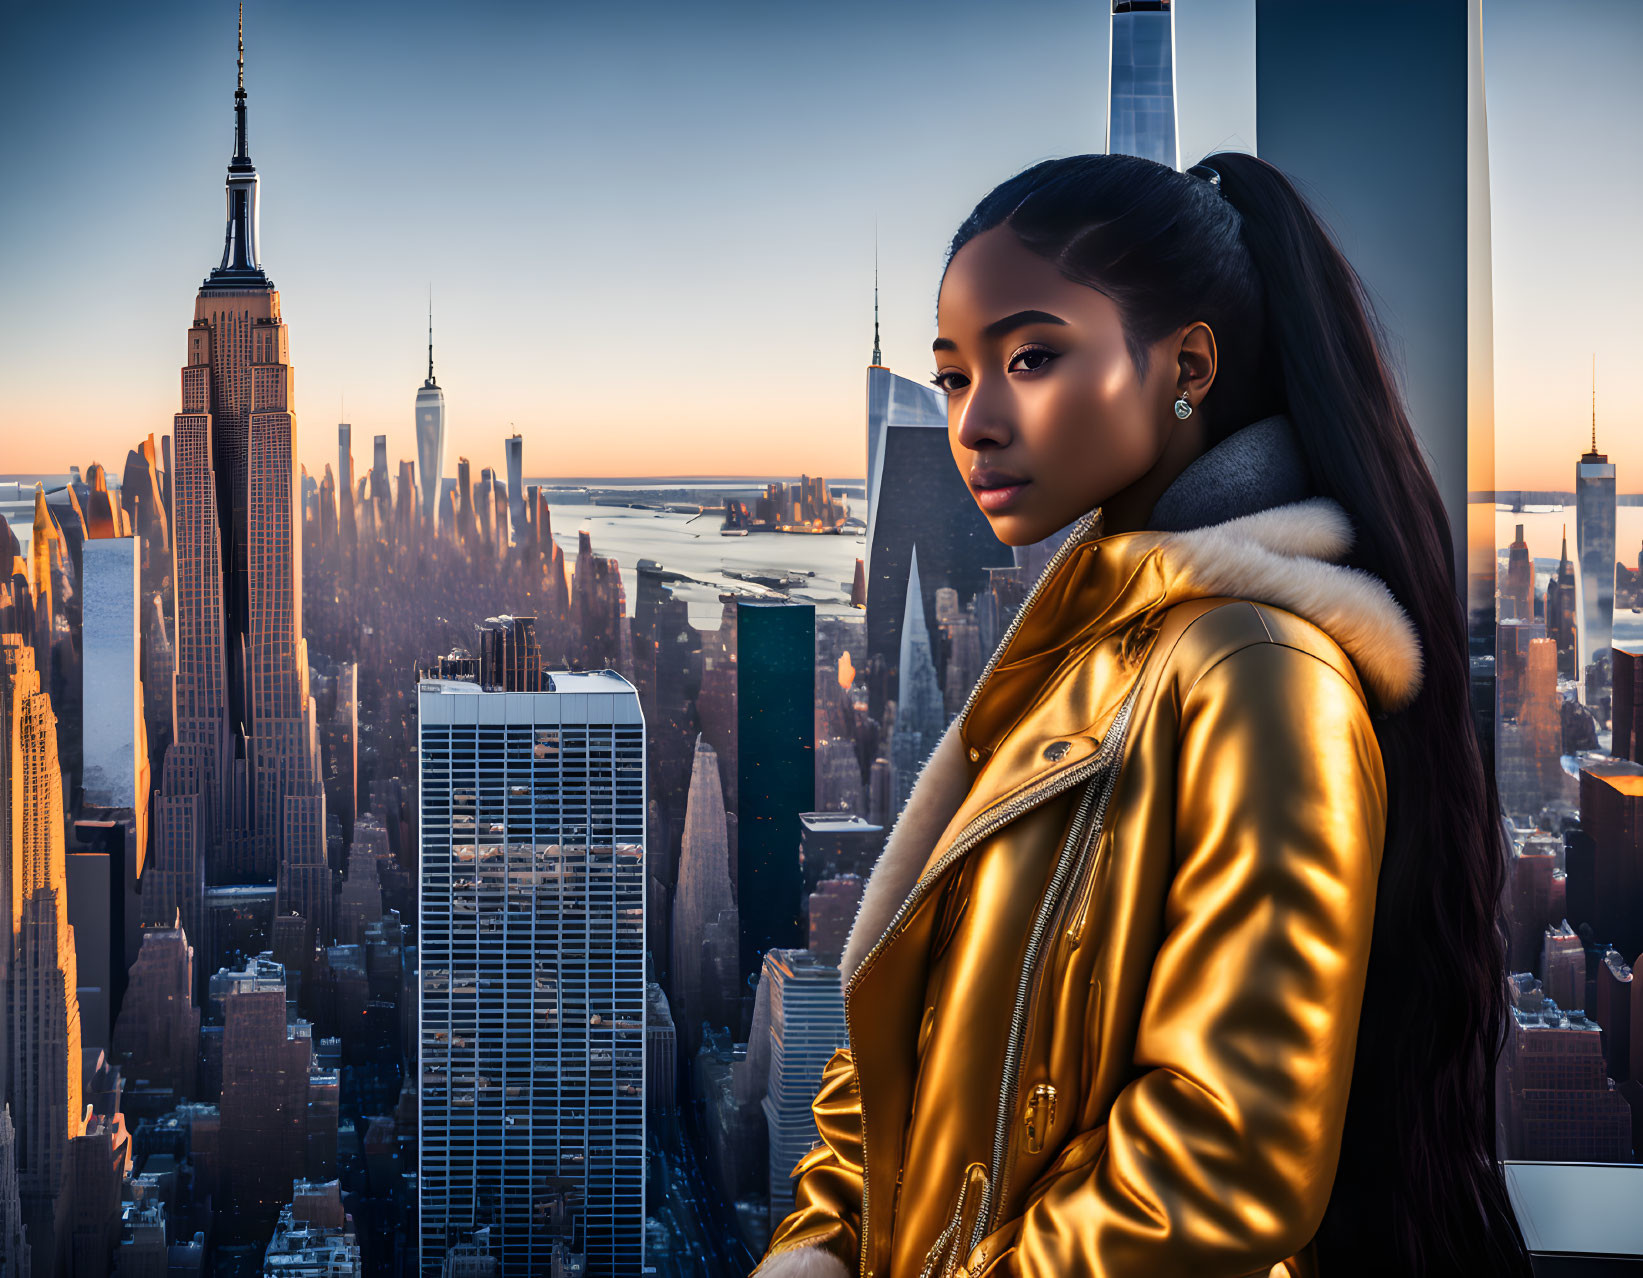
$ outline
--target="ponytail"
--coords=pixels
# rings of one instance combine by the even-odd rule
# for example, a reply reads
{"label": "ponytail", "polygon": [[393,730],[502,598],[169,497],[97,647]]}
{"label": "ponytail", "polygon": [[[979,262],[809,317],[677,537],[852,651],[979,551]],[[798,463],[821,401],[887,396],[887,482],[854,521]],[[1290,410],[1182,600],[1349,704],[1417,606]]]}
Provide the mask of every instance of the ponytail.
{"label": "ponytail", "polygon": [[1350,516],[1356,539],[1347,563],[1381,578],[1412,619],[1423,641],[1423,687],[1408,708],[1373,719],[1386,773],[1389,809],[1367,978],[1338,1172],[1317,1241],[1322,1274],[1504,1275],[1532,1278],[1528,1254],[1495,1153],[1495,1076],[1509,1021],[1505,942],[1498,917],[1507,857],[1494,775],[1483,763],[1471,710],[1466,621],[1456,590],[1448,519],[1383,352],[1385,343],[1362,283],[1316,215],[1280,170],[1249,154],[1219,151],[1204,158],[1222,179],[1218,185],[1133,156],[1087,155],[1042,162],[1009,179],[984,198],[954,237],[947,260],[976,233],[1007,223],[1025,246],[1054,263],[1063,275],[1110,295],[1121,310],[1129,351],[1142,377],[1149,345],[1195,319],[1210,324],[1222,358],[1204,405],[1214,441],[1275,411],[1289,415],[1318,493],[1336,500]]}
{"label": "ponytail", "polygon": [[1507,869],[1495,777],[1483,764],[1471,710],[1466,621],[1454,582],[1451,527],[1382,352],[1386,347],[1360,279],[1284,173],[1253,156],[1231,152],[1211,155],[1266,293],[1266,344],[1317,489],[1346,508],[1357,534],[1349,563],[1378,575],[1410,614],[1423,638],[1425,682],[1413,706],[1376,724],[1386,768],[1390,811],[1356,1062],[1336,1189],[1318,1239],[1322,1272],[1390,1272],[1365,1260],[1381,1254],[1402,1273],[1528,1274],[1527,1251],[1495,1152],[1495,1074],[1509,1022],[1505,941],[1496,921]]}

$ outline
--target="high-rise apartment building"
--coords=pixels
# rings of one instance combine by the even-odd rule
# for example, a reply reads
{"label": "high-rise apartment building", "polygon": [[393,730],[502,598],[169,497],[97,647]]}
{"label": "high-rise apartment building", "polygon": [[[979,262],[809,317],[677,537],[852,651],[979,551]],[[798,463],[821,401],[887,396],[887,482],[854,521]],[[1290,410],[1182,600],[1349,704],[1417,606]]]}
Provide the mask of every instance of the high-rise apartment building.
{"label": "high-rise apartment building", "polygon": [[[613,671],[539,674],[535,690],[524,691],[517,663],[490,663],[495,683],[480,683],[480,662],[471,662],[467,678],[422,678],[418,686],[421,802],[419,1193],[422,1274],[437,1275],[452,1239],[485,1224],[499,1275],[546,1273],[554,1253],[581,1252],[589,1275],[639,1273],[643,1260],[645,1129],[645,752],[643,720],[635,687]],[[516,618],[486,624],[517,628]],[[447,676],[463,667],[442,661]]]}
{"label": "high-rise apartment building", "polygon": [[213,1003],[220,1002],[223,1025],[220,1121],[225,1233],[245,1240],[275,1223],[282,1204],[289,1201],[293,1181],[305,1175],[315,1081],[312,1026],[291,1017],[289,980],[283,965],[263,955],[239,971],[216,973],[211,981]]}

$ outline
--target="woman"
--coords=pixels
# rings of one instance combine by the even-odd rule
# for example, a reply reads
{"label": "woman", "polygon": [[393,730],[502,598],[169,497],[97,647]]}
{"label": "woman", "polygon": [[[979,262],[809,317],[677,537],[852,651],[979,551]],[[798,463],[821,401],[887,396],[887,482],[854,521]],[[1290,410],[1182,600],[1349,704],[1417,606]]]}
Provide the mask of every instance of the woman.
{"label": "woman", "polygon": [[1088,155],[1039,163],[994,189],[954,236],[939,296],[936,383],[947,393],[952,454],[1001,541],[1023,546],[1073,524],[922,774],[870,879],[841,965],[851,1046],[830,1060],[813,1107],[822,1139],[794,1170],[795,1207],[774,1232],[759,1278],[856,1274],[869,1278],[1417,1274],[1530,1274],[1494,1151],[1494,1065],[1505,1029],[1504,947],[1494,917],[1504,869],[1493,779],[1482,767],[1470,715],[1464,619],[1454,591],[1446,515],[1381,352],[1360,281],[1283,174],[1252,155],[1218,152],[1184,174],[1133,156]]}

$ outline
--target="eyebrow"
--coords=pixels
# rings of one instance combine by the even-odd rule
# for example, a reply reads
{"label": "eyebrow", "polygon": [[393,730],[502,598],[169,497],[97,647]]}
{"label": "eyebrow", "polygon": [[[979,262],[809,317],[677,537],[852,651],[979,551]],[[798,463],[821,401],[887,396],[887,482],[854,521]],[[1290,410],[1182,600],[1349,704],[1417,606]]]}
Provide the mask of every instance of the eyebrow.
{"label": "eyebrow", "polygon": [[[990,323],[981,330],[982,339],[991,341],[1027,324],[1042,323],[1065,325],[1069,322],[1049,312],[1033,309],[1015,312]],[[932,351],[949,351],[958,349],[956,343],[949,339],[938,337],[932,344]]]}

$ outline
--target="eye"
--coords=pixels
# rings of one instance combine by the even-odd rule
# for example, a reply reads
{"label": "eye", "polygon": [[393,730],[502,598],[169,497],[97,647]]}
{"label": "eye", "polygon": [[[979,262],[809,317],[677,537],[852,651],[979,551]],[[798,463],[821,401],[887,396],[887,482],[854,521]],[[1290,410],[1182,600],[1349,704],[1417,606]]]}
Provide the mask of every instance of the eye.
{"label": "eye", "polygon": [[1056,352],[1040,346],[1032,346],[1021,349],[1011,360],[1009,368],[1013,370],[1018,362],[1031,359],[1038,361],[1030,364],[1022,370],[1029,373],[1038,371],[1044,367],[1056,357]]}
{"label": "eye", "polygon": [[[1012,357],[1007,366],[1007,371],[1019,371],[1031,374],[1040,370],[1057,357],[1057,352],[1041,346],[1031,346],[1023,348]],[[929,380],[943,394],[953,394],[968,384],[968,380],[963,374],[949,371],[938,373]],[[1017,370],[1017,365],[1023,361],[1030,361],[1027,366]],[[949,379],[958,378],[958,385],[952,384]]]}

